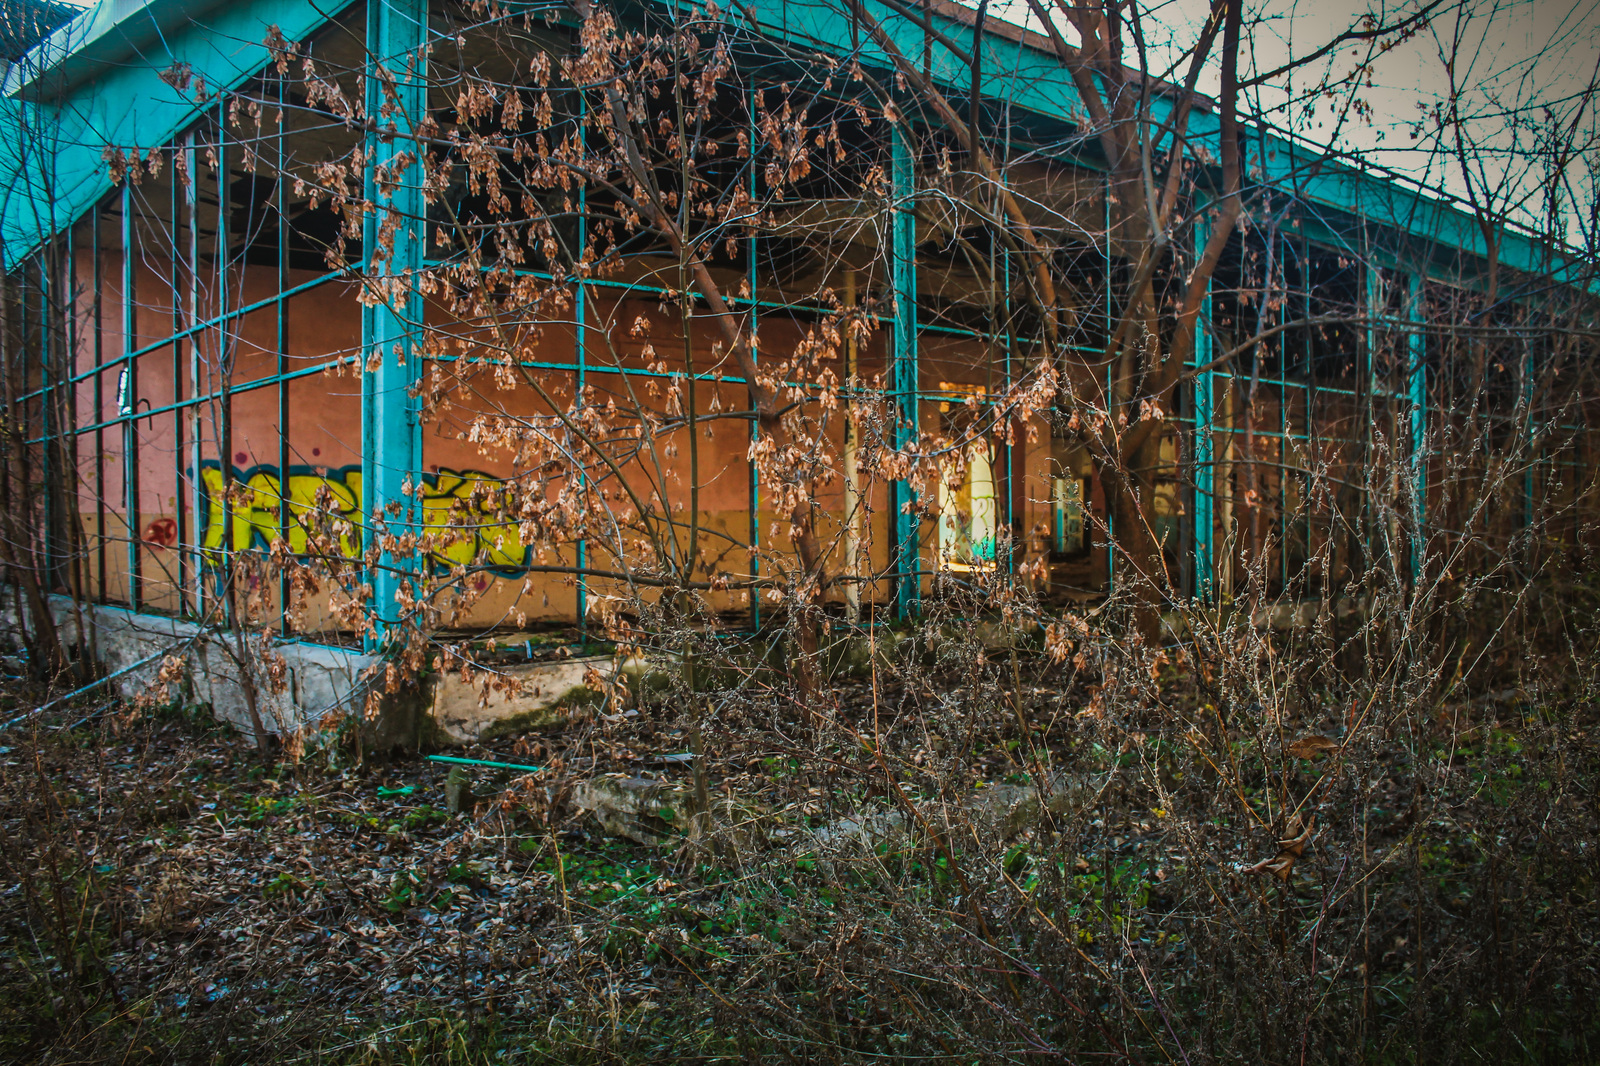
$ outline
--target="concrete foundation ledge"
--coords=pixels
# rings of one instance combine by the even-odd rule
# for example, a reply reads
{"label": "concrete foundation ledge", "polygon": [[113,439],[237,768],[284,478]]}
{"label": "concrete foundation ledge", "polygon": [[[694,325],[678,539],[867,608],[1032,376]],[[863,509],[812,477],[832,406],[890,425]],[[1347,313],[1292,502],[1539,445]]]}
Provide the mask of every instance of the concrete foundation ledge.
{"label": "concrete foundation ledge", "polygon": [[[207,630],[190,622],[101,604],[78,608],[66,597],[54,596],[49,604],[62,640],[71,648],[89,648],[108,676],[102,691],[133,699],[151,690],[168,655],[186,661],[188,696],[193,702],[209,706],[218,719],[248,733],[251,729],[243,670],[232,635]],[[272,647],[284,665],[281,692],[271,692],[255,641],[247,637],[244,653],[258,657],[248,665],[257,678],[257,708],[264,726],[272,733],[284,734],[317,722],[331,712],[361,712],[369,670],[379,663],[378,657],[345,648],[299,641],[279,641]],[[415,746],[419,738],[419,709],[412,700],[386,700],[377,719],[365,722],[364,745],[370,749]],[[0,610],[0,635],[14,642],[18,635],[16,610]],[[80,616],[85,633],[78,630]]]}
{"label": "concrete foundation ledge", "polygon": [[[258,657],[248,665],[257,679],[257,710],[267,731],[283,735],[317,723],[332,711],[358,715],[362,723],[362,747],[368,751],[481,742],[499,735],[563,723],[577,707],[600,701],[590,682],[598,678],[609,682],[619,667],[609,655],[522,664],[492,672],[480,670],[470,684],[456,674],[433,674],[380,700],[377,718],[367,718],[363,712],[370,679],[381,676],[381,657],[345,648],[296,640],[277,641],[271,650],[283,660],[283,688],[270,692],[256,640],[247,636],[246,654]],[[76,608],[70,599],[56,595],[49,603],[61,638],[71,648],[90,648],[108,679],[100,690],[133,699],[151,690],[168,655],[187,662],[187,699],[210,707],[217,718],[248,734],[252,731],[245,682],[234,638],[182,620],[103,604]],[[15,608],[0,610],[0,638],[17,644],[19,635]],[[624,673],[640,673],[640,665],[631,660],[620,667]]]}

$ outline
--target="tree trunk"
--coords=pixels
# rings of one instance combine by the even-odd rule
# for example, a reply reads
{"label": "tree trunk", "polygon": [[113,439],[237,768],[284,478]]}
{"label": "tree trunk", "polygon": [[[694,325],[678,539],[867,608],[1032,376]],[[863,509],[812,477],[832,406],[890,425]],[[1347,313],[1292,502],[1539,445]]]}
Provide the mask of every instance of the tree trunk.
{"label": "tree trunk", "polygon": [[1161,607],[1167,585],[1165,569],[1159,545],[1149,524],[1149,502],[1154,490],[1153,465],[1143,462],[1146,452],[1158,447],[1158,438],[1153,437],[1135,455],[1134,462],[1118,470],[1102,470],[1100,475],[1107,497],[1107,510],[1111,520],[1111,540],[1116,561],[1111,575],[1112,587],[1126,589],[1132,608],[1134,626],[1148,644],[1161,642]]}

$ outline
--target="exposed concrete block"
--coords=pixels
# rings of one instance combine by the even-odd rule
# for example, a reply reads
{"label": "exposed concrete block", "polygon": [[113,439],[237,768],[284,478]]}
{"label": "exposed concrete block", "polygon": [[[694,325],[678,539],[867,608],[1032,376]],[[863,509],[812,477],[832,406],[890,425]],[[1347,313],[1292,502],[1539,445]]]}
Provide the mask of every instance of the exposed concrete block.
{"label": "exposed concrete block", "polygon": [[903,845],[908,839],[908,822],[904,812],[897,810],[855,812],[813,831],[813,836],[818,844],[831,851],[844,850],[851,847],[875,849],[883,845],[890,849]]}
{"label": "exposed concrete block", "polygon": [[516,686],[512,692],[501,692],[486,676],[469,685],[457,674],[440,675],[433,680],[430,712],[440,740],[461,744],[473,743],[508,733],[564,722],[575,705],[591,701],[596,695],[586,686],[585,677],[591,668],[608,677],[613,666],[611,657],[597,656],[517,665],[499,670],[499,678]]}

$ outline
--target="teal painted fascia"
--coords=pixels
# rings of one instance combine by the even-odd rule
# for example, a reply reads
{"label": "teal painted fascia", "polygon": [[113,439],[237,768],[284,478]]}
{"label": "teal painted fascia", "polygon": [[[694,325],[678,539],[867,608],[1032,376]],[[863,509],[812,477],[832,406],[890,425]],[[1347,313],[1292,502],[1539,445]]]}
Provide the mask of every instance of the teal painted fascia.
{"label": "teal painted fascia", "polygon": [[49,234],[66,229],[112,188],[104,152],[108,145],[145,150],[164,145],[198,118],[206,106],[194,100],[194,83],[183,93],[161,78],[161,74],[182,62],[212,90],[236,88],[259,73],[270,59],[263,42],[273,25],[289,40],[303,40],[339,10],[304,0],[241,0],[137,5],[129,16],[113,19],[115,9],[127,10],[132,4],[104,0],[59,30],[11,69],[0,106],[0,122],[5,128],[0,149],[0,237],[7,263],[15,263],[38,247]]}
{"label": "teal painted fascia", "polygon": [[[1068,73],[1055,56],[995,32],[985,33],[980,90],[986,98],[1010,100],[1039,115],[1074,124],[1084,121],[1085,109]],[[893,65],[889,54],[864,30],[854,31],[849,16],[834,4],[812,0],[787,0],[746,9],[756,29],[764,34],[838,58],[853,56],[865,67],[885,71]],[[908,19],[876,0],[859,0],[869,15],[875,18],[898,50],[920,68],[930,71],[935,82],[964,99],[971,89],[971,71],[938,42],[925,51],[923,31]],[[970,54],[973,44],[974,28],[944,15],[930,15],[934,29]]]}
{"label": "teal painted fascia", "polygon": [[[1474,216],[1433,192],[1421,188],[1397,175],[1367,171],[1268,131],[1264,139],[1265,157],[1251,150],[1248,161],[1252,179],[1308,201],[1344,212],[1396,234],[1482,258],[1487,258],[1488,244]],[[1547,276],[1561,283],[1593,288],[1592,268],[1571,252],[1556,249],[1512,226],[1499,228],[1499,263],[1510,269]],[[1426,266],[1416,261],[1411,270]],[[1252,149],[1262,142],[1253,137]]]}

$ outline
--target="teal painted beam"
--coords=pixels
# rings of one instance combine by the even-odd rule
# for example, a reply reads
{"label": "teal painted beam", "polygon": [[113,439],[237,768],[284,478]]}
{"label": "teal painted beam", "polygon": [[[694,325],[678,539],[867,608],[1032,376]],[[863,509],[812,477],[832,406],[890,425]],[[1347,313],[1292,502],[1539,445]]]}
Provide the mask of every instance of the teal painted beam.
{"label": "teal painted beam", "polygon": [[[915,174],[909,131],[899,122],[892,127],[891,182],[894,199],[891,240],[891,275],[894,299],[892,336],[893,386],[896,408],[894,443],[898,450],[918,440],[919,370],[917,331],[914,192]],[[916,614],[920,598],[920,521],[914,512],[916,497],[908,482],[897,480],[891,485],[898,578],[896,582],[896,611],[902,618]]]}
{"label": "teal painted beam", "polygon": [[[301,40],[326,22],[328,9],[310,0],[245,0],[131,5],[122,0],[103,0],[59,30],[9,70],[0,107],[0,231],[7,262],[19,262],[51,234],[67,228],[112,189],[103,152],[107,146],[150,148],[169,144],[209,106],[196,104],[193,88],[200,78],[211,91],[238,87],[266,67],[270,55],[262,43],[275,24],[289,40]],[[162,73],[186,63],[193,79],[186,93],[161,78]]]}
{"label": "teal painted beam", "polygon": [[[427,0],[370,0],[367,17],[368,52],[374,75],[368,78],[367,114],[378,115],[387,105],[392,111],[381,132],[370,136],[364,194],[377,208],[365,218],[363,253],[368,299],[364,301],[362,349],[364,360],[362,418],[363,504],[368,539],[377,535],[380,516],[391,536],[421,531],[410,487],[419,485],[422,472],[420,402],[413,394],[421,378],[423,301],[413,284],[399,279],[413,277],[422,269],[424,245],[421,165],[413,161],[399,171],[403,156],[417,152],[407,135],[426,111]],[[374,651],[389,641],[403,613],[402,601],[416,595],[419,565],[413,556],[384,549],[370,578],[378,633],[369,639]],[[377,167],[396,168],[386,189],[380,188],[374,176]],[[389,248],[380,248],[380,231],[389,233]],[[393,97],[385,100],[384,83],[392,84]]]}
{"label": "teal painted beam", "polygon": [[[1192,542],[1195,597],[1209,601],[1214,595],[1215,474],[1213,425],[1215,416],[1214,389],[1215,374],[1207,369],[1195,374],[1193,381],[1194,424],[1192,442],[1194,492]],[[1212,299],[1208,283],[1197,321],[1193,360],[1196,366],[1205,366],[1213,357],[1213,339],[1211,327]],[[1197,212],[1194,228],[1194,256],[1201,256],[1210,237],[1211,227],[1206,209]]]}
{"label": "teal painted beam", "polygon": [[[1362,168],[1271,131],[1267,134],[1265,158],[1252,154],[1249,164],[1257,180],[1316,204],[1332,207],[1404,236],[1483,259],[1489,248],[1481,228],[1471,213],[1456,206],[1441,192],[1423,189],[1403,177],[1372,169]],[[1505,226],[1499,233],[1501,264],[1509,269],[1548,276],[1561,283],[1579,285],[1600,293],[1600,284],[1592,279],[1585,264],[1574,254],[1551,246],[1518,228]]]}

